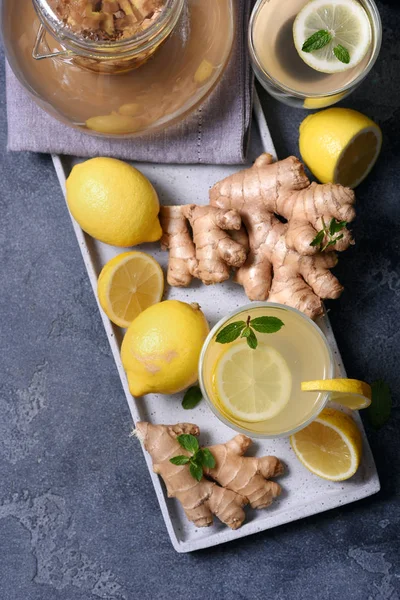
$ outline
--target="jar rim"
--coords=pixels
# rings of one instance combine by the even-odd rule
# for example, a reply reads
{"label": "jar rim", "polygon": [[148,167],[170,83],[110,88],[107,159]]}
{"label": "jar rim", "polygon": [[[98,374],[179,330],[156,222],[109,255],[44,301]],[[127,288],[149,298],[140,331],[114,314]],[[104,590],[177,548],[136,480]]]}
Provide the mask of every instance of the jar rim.
{"label": "jar rim", "polygon": [[33,4],[36,12],[43,25],[49,33],[69,49],[73,50],[77,50],[81,53],[95,54],[112,52],[115,59],[115,51],[134,53],[141,52],[159,41],[159,38],[165,37],[165,29],[168,28],[170,32],[174,27],[180,16],[185,2],[185,0],[166,0],[166,3],[159,17],[146,29],[128,38],[116,40],[93,40],[83,36],[75,32],[63,23],[50,6],[47,0],[33,0]]}

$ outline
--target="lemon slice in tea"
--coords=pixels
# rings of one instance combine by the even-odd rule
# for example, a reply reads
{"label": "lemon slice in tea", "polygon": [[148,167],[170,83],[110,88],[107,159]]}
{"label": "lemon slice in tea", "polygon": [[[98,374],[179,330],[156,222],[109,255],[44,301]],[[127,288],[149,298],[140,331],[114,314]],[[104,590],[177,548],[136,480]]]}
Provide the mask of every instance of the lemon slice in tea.
{"label": "lemon slice in tea", "polygon": [[[312,68],[318,71],[326,73],[335,73],[353,68],[364,58],[371,44],[372,38],[372,29],[367,13],[360,3],[355,0],[310,0],[298,14],[293,25],[293,36],[296,49],[303,61]],[[303,50],[305,42],[315,35],[321,34],[323,31],[330,39],[323,47],[307,51]]]}
{"label": "lemon slice in tea", "polygon": [[280,353],[270,346],[259,343],[256,350],[250,349],[245,340],[229,346],[216,364],[214,379],[218,398],[224,410],[235,418],[248,422],[259,422],[272,418],[284,409],[289,400],[292,387],[292,376],[286,361]]}

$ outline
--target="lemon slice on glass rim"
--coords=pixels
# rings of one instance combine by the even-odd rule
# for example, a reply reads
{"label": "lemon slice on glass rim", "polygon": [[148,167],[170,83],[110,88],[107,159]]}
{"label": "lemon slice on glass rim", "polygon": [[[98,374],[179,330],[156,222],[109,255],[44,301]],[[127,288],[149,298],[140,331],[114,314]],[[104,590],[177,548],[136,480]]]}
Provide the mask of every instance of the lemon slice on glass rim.
{"label": "lemon slice on glass rim", "polygon": [[309,381],[301,383],[301,390],[305,392],[332,392],[331,400],[352,410],[358,410],[366,408],[371,405],[372,393],[370,385],[362,381],[344,378],[332,379]]}
{"label": "lemon slice on glass rim", "polygon": [[223,409],[233,417],[246,422],[260,422],[272,418],[284,409],[290,398],[292,387],[292,378],[290,370],[283,356],[272,347],[266,344],[259,343],[256,351],[248,347],[246,339],[227,348],[218,361],[215,367],[213,379],[217,397]]}
{"label": "lemon slice on glass rim", "polygon": [[[369,18],[365,10],[360,3],[355,0],[310,0],[297,15],[293,25],[293,37],[295,46],[299,55],[306,64],[315,70],[326,73],[335,73],[351,69],[361,62],[365,56],[372,42],[372,30]],[[307,52],[303,50],[305,42],[318,32],[325,32],[330,35],[330,41],[320,48]],[[346,63],[337,56],[343,54],[343,50],[348,52]]]}

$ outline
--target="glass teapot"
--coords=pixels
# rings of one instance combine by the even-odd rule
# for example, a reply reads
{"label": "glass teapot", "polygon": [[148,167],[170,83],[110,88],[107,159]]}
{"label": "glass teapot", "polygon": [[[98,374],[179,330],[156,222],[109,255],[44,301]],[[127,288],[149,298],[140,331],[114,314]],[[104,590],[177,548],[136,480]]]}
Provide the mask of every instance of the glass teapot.
{"label": "glass teapot", "polygon": [[[230,56],[234,34],[234,17],[233,0],[68,0],[1,0],[1,25],[7,59],[19,80],[39,105],[52,115],[67,124],[91,134],[112,137],[129,137],[157,131],[180,120],[197,107],[211,92],[221,77]],[[75,14],[71,6],[76,6]]]}

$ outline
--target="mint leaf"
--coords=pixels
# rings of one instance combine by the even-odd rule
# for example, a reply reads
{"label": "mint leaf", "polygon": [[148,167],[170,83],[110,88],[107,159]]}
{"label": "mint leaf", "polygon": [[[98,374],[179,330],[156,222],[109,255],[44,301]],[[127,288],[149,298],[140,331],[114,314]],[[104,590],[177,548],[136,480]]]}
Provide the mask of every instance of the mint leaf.
{"label": "mint leaf", "polygon": [[302,47],[302,51],[307,52],[312,52],[320,49],[327,45],[332,39],[332,35],[326,30],[319,30],[309,37],[304,43]]}
{"label": "mint leaf", "polygon": [[256,349],[258,345],[258,341],[256,336],[253,330],[251,330],[251,332],[249,336],[247,338],[247,342],[248,346],[252,349]]}
{"label": "mint leaf", "polygon": [[195,454],[199,448],[199,444],[197,438],[194,436],[190,434],[182,434],[178,436],[177,435],[177,440],[182,447],[193,454]]}
{"label": "mint leaf", "polygon": [[203,476],[203,470],[201,466],[192,460],[190,462],[190,472],[193,478],[194,477],[197,481],[201,481],[201,480]]}
{"label": "mint leaf", "polygon": [[246,323],[243,321],[238,321],[229,324],[220,331],[216,337],[216,342],[224,344],[232,342],[238,338],[243,330],[246,326]]}
{"label": "mint leaf", "polygon": [[332,219],[329,226],[329,232],[331,236],[332,236],[344,229],[347,225],[347,221],[338,221],[334,218],[332,218]]}
{"label": "mint leaf", "polygon": [[367,411],[369,421],[372,427],[377,430],[381,428],[387,422],[390,417],[392,405],[391,391],[388,385],[382,380],[377,380],[371,384],[372,392],[372,402]]}
{"label": "mint leaf", "polygon": [[349,52],[346,48],[339,44],[333,49],[334,54],[338,60],[345,64],[349,64],[350,62],[350,56]]}
{"label": "mint leaf", "polygon": [[250,336],[248,335],[251,335],[251,328],[247,326],[243,331],[241,336],[242,338],[246,338]]}
{"label": "mint leaf", "polygon": [[199,386],[192,386],[186,391],[182,402],[182,406],[185,410],[192,409],[197,406],[197,405],[202,399],[202,393]]}
{"label": "mint leaf", "polygon": [[323,247],[321,251],[324,251],[329,247],[335,244],[336,243],[336,239],[333,239],[326,243],[324,247]]}
{"label": "mint leaf", "polygon": [[196,456],[203,467],[210,468],[212,468],[211,469],[215,467],[216,463],[215,459],[211,452],[208,448],[204,448],[199,450],[198,454]]}
{"label": "mint leaf", "polygon": [[173,464],[178,466],[187,464],[188,462],[189,464],[190,458],[188,457],[183,455],[179,455],[170,459],[170,462]]}
{"label": "mint leaf", "polygon": [[262,316],[251,320],[250,323],[251,327],[258,332],[263,333],[274,333],[280,330],[284,323],[279,319],[275,317],[266,316]]}
{"label": "mint leaf", "polygon": [[325,232],[323,228],[321,231],[320,230],[310,244],[310,246],[317,247],[315,246],[320,246],[323,242],[325,236]]}

